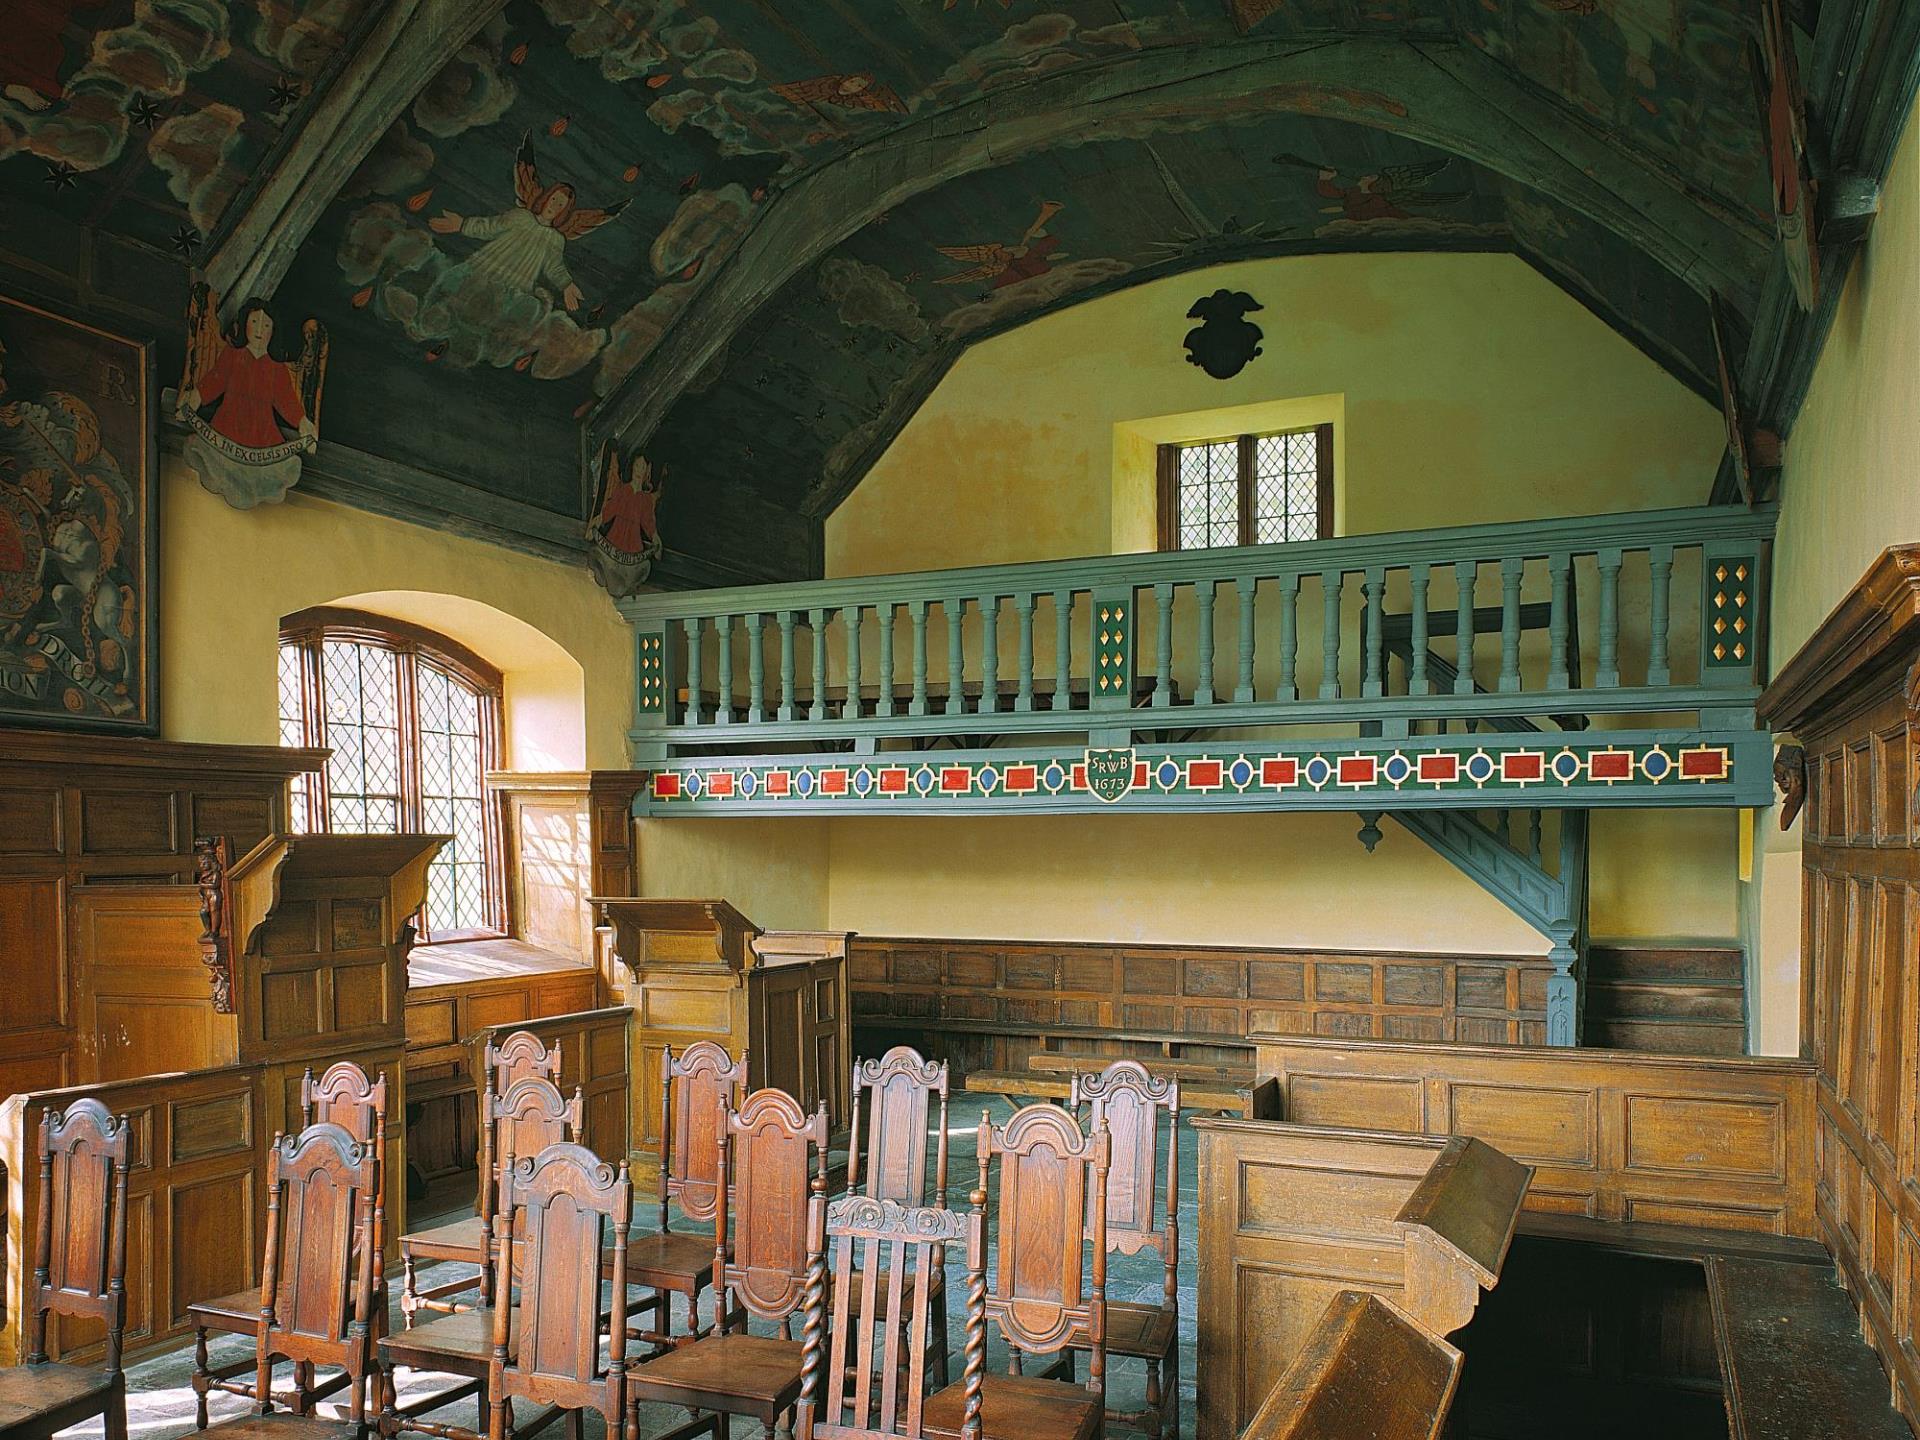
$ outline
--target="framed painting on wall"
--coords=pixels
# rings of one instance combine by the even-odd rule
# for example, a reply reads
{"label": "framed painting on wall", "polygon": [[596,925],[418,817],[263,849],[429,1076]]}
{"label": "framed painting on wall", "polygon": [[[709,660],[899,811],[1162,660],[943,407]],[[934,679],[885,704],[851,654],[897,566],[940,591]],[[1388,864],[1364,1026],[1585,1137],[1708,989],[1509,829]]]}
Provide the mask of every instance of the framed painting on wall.
{"label": "framed painting on wall", "polygon": [[112,333],[29,302],[0,295],[0,725],[88,728],[151,735],[157,730],[157,387],[152,344]]}

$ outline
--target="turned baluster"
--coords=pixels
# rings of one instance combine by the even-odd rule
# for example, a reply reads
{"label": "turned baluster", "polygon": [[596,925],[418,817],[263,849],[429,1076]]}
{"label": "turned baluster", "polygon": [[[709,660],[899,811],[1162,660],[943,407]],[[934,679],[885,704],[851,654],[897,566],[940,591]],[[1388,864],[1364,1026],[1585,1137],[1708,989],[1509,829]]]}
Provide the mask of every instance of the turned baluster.
{"label": "turned baluster", "polygon": [[1156,681],[1151,703],[1157,708],[1172,704],[1172,645],[1173,587],[1171,583],[1162,582],[1154,585],[1153,590],[1156,606]]}
{"label": "turned baluster", "polygon": [[1649,657],[1647,683],[1651,686],[1663,686],[1672,682],[1669,662],[1669,615],[1670,585],[1673,567],[1673,546],[1662,544],[1654,547],[1650,553],[1650,576],[1651,580]]}
{"label": "turned baluster", "polygon": [[1468,560],[1455,562],[1457,594],[1456,669],[1454,694],[1467,695],[1474,693],[1473,660],[1474,626],[1474,595],[1478,566],[1477,562]]}
{"label": "turned baluster", "polygon": [[687,643],[687,700],[683,720],[687,725],[701,724],[702,701],[702,621],[697,618],[688,618],[682,621]]}
{"label": "turned baluster", "polygon": [[1051,708],[1055,710],[1069,710],[1072,704],[1071,667],[1071,629],[1073,594],[1068,590],[1057,590],[1053,597],[1055,625],[1055,677]]}
{"label": "turned baluster", "polygon": [[1598,650],[1595,683],[1598,687],[1617,687],[1620,682],[1618,659],[1619,622],[1618,605],[1619,578],[1622,562],[1621,551],[1617,548],[1599,551],[1597,557],[1600,581]]}
{"label": "turned baluster", "polygon": [[828,718],[827,614],[823,608],[814,608],[809,611],[809,623],[812,642],[812,667],[809,718],[816,721]]}
{"label": "turned baluster", "polygon": [[1409,576],[1411,589],[1410,650],[1408,694],[1418,696],[1429,695],[1431,688],[1428,665],[1430,618],[1429,613],[1429,591],[1431,583],[1431,566],[1417,561],[1410,568]]}
{"label": "turned baluster", "polygon": [[751,611],[745,618],[748,647],[749,687],[748,721],[757,722],[765,719],[765,672],[763,634],[764,613]]}
{"label": "turned baluster", "polygon": [[844,719],[859,719],[861,712],[861,606],[853,604],[845,607],[843,613],[846,632],[846,694],[841,713]]}
{"label": "turned baluster", "polygon": [[1565,690],[1571,685],[1568,664],[1569,634],[1569,585],[1571,569],[1571,556],[1557,552],[1548,559],[1551,588],[1549,631],[1550,652],[1547,685],[1550,690]]}
{"label": "turned baluster", "polygon": [[965,603],[963,599],[955,598],[943,602],[948,625],[948,693],[945,704],[945,714],[964,714],[963,678],[964,674],[964,654],[962,628]]}
{"label": "turned baluster", "polygon": [[718,699],[715,719],[717,724],[730,724],[733,718],[732,616],[716,616],[714,622],[717,640],[716,657]]}
{"label": "turned baluster", "polygon": [[1366,641],[1362,693],[1363,698],[1379,697],[1384,693],[1382,616],[1385,576],[1383,567],[1371,567],[1365,573],[1363,584],[1366,619]]}
{"label": "turned baluster", "polygon": [[1340,610],[1344,578],[1344,572],[1329,569],[1321,574],[1323,602],[1322,675],[1318,694],[1321,699],[1337,699],[1340,695]]}
{"label": "turned baluster", "polygon": [[999,599],[998,595],[981,596],[978,602],[982,624],[982,688],[977,710],[982,713],[990,713],[999,710],[998,665],[998,619]]}
{"label": "turned baluster", "polygon": [[1195,588],[1197,611],[1198,669],[1194,704],[1209,705],[1214,704],[1214,655],[1215,649],[1214,616],[1219,581],[1200,581]]}
{"label": "turned baluster", "polygon": [[912,630],[912,692],[907,712],[912,716],[923,716],[928,713],[928,651],[927,636],[928,602],[924,600],[914,600],[907,603]]}
{"label": "turned baluster", "polygon": [[1299,698],[1297,682],[1297,613],[1300,577],[1296,573],[1279,576],[1280,614],[1280,670],[1276,696],[1279,701],[1293,701]]}
{"label": "turned baluster", "polygon": [[1524,559],[1509,557],[1502,560],[1501,669],[1497,688],[1502,693],[1515,693],[1522,687],[1519,666],[1520,636],[1520,597],[1524,568]]}
{"label": "turned baluster", "polygon": [[895,668],[894,645],[894,630],[898,609],[896,604],[889,602],[876,607],[876,617],[879,623],[879,694],[875,715],[886,717],[894,715]]}
{"label": "turned baluster", "polygon": [[780,701],[777,714],[779,721],[792,721],[796,716],[795,702],[796,664],[794,634],[797,618],[796,612],[782,609],[776,616],[780,634]]}
{"label": "turned baluster", "polygon": [[1017,691],[1014,708],[1018,712],[1030,712],[1033,707],[1034,690],[1033,681],[1034,650],[1033,639],[1033,618],[1036,598],[1033,592],[1022,592],[1014,596],[1018,630]]}
{"label": "turned baluster", "polygon": [[1254,702],[1255,629],[1255,608],[1258,580],[1252,576],[1242,576],[1237,582],[1239,602],[1237,638],[1238,642],[1237,673],[1234,701],[1241,704]]}

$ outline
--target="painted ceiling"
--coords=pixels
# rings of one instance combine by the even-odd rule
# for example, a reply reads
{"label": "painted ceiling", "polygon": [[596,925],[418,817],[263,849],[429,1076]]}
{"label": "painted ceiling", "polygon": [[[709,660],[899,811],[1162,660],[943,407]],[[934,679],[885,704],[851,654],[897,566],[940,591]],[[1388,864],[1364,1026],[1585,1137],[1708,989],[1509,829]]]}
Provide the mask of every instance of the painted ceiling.
{"label": "painted ceiling", "polygon": [[[816,561],[818,524],[966,344],[1050,309],[1148,278],[1248,255],[1368,248],[1513,250],[1561,284],[1693,388],[1710,391],[1714,366],[1701,283],[1630,235],[1535,181],[1516,117],[1511,158],[1497,135],[1468,155],[1435,142],[1453,121],[1312,60],[1318,47],[1358,35],[1461,55],[1577,135],[1594,135],[1735,236],[1713,284],[1742,313],[1756,305],[1771,257],[1752,237],[1771,227],[1766,158],[1748,55],[1754,36],[1748,0],[784,0],[473,0],[490,18],[363,137],[359,165],[319,213],[272,300],[283,323],[314,315],[332,335],[325,438],[444,482],[442,503],[484,527],[492,496],[572,524],[585,518],[590,460],[607,436],[673,468],[662,519],[670,551],[720,564],[729,527],[761,526],[771,574],[804,574]],[[227,240],[274,170],[313,137],[298,132],[382,21],[382,0],[10,0],[0,55],[0,207],[113,233],[168,259],[184,278]],[[928,174],[887,170],[886,146],[1020,120],[1029,95],[1081,110],[1049,139]],[[1164,66],[1226,66],[1207,104],[1113,115],[1104,97]],[[1306,79],[1287,91],[1235,92],[1231,66],[1241,54],[1304,63]],[[747,238],[798,210],[809,239],[766,261]],[[852,198],[823,182],[870,158],[876,184]]]}

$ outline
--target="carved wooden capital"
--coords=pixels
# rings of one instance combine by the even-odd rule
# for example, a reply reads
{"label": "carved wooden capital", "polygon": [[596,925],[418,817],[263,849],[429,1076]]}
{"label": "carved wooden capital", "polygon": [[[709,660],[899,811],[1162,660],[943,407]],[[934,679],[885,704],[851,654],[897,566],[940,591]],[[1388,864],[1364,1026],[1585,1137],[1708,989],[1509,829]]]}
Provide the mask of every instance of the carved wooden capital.
{"label": "carved wooden capital", "polygon": [[209,969],[214,1010],[221,1014],[233,1014],[232,971],[233,942],[231,892],[228,870],[231,862],[230,842],[227,836],[196,837],[193,846],[195,884],[199,892],[202,933],[199,940],[202,961]]}

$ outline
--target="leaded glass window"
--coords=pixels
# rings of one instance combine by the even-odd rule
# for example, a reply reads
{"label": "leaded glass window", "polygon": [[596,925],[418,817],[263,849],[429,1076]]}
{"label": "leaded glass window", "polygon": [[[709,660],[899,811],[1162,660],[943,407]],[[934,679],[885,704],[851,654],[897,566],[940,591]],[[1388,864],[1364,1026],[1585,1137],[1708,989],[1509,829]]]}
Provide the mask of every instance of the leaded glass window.
{"label": "leaded glass window", "polygon": [[423,832],[450,836],[430,867],[420,933],[424,940],[506,931],[498,827],[485,790],[485,773],[493,765],[500,727],[500,680],[497,672],[453,642],[414,627],[355,612],[321,609],[283,621],[278,696],[281,743],[324,747],[331,752],[323,773],[295,785],[290,820],[295,830],[359,833]]}
{"label": "leaded glass window", "polygon": [[1240,545],[1270,544],[1326,538],[1332,535],[1332,426],[1326,426],[1162,447],[1160,466],[1161,548],[1181,550]]}

